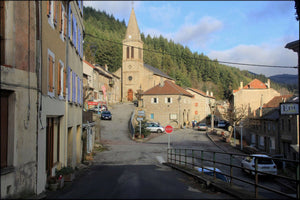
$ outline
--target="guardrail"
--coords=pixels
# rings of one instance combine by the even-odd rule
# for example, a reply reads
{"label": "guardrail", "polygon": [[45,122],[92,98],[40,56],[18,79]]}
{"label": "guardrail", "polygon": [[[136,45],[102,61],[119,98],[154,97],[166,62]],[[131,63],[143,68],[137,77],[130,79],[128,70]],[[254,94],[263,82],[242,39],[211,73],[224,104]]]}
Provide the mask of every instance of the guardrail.
{"label": "guardrail", "polygon": [[133,111],[129,120],[128,124],[128,128],[130,132],[132,139],[133,137],[134,139],[135,129],[133,125],[133,121],[135,114],[135,112]]}
{"label": "guardrail", "polygon": [[[255,198],[258,198],[259,188],[270,191],[276,193],[285,197],[299,199],[300,190],[299,171],[299,161],[283,159],[280,160],[290,164],[291,166],[295,166],[295,177],[291,177],[279,175],[271,175],[274,177],[286,180],[295,183],[296,187],[296,196],[282,192],[266,186],[259,184],[259,178],[258,174],[266,174],[270,175],[270,174],[258,171],[257,163],[258,159],[255,159],[255,170],[248,170],[254,173],[255,179],[254,183],[249,181],[233,175],[234,168],[243,169],[243,167],[233,164],[234,159],[239,157],[243,157],[250,156],[247,154],[227,153],[223,152],[207,151],[195,149],[182,148],[168,148],[167,153],[167,162],[182,165],[187,168],[195,169],[193,168],[199,165],[202,169],[207,169],[204,165],[206,163],[213,163],[214,179],[215,181],[216,177],[216,168],[222,166],[223,169],[225,166],[229,167],[229,173],[219,172],[218,173],[226,176],[230,178],[228,184],[233,185],[233,181],[234,179],[247,184],[253,185],[254,187]],[[229,161],[228,163],[221,162],[216,158],[221,155],[224,160],[224,156],[228,156],[225,159]],[[278,160],[280,159],[271,158],[274,160]],[[207,159],[211,157],[213,159]],[[202,170],[202,174],[204,170]]]}

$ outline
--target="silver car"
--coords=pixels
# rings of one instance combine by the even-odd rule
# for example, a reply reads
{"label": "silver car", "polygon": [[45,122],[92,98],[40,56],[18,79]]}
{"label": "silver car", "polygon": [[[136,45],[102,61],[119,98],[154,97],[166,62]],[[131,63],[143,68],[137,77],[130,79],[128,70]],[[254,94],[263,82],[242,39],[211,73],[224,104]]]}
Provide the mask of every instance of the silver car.
{"label": "silver car", "polygon": [[[262,172],[274,175],[277,175],[277,167],[271,157],[263,154],[250,154],[252,155],[248,156],[241,161],[241,166],[245,172],[249,173],[253,175],[255,174],[255,164],[257,158],[257,170],[258,172]],[[258,173],[260,175],[264,175],[266,174]],[[252,170],[254,171],[251,171]]]}
{"label": "silver car", "polygon": [[147,123],[146,124],[146,129],[150,131],[150,132],[154,132],[161,133],[165,131],[164,128],[165,127],[162,127],[159,123],[155,122],[149,122]]}

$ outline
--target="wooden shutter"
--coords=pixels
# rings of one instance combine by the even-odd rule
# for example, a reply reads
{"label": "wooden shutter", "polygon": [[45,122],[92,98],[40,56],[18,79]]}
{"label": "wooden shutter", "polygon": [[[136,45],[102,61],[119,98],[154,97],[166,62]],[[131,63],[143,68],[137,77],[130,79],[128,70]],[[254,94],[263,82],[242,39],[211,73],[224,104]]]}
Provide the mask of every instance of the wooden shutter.
{"label": "wooden shutter", "polygon": [[47,2],[47,16],[49,17],[50,16],[50,12],[51,2],[50,0],[48,1]]}
{"label": "wooden shutter", "polygon": [[57,4],[56,6],[56,1],[53,1],[53,21],[55,25],[57,21],[57,18],[56,20],[57,17],[56,8]]}
{"label": "wooden shutter", "polygon": [[59,13],[60,21],[59,26],[59,30],[61,33],[63,29],[62,25],[63,27],[63,22],[62,7],[62,2],[60,2],[59,5]]}
{"label": "wooden shutter", "polygon": [[60,95],[61,91],[61,64],[59,61],[58,66],[57,81],[57,95]]}
{"label": "wooden shutter", "polygon": [[49,72],[48,76],[49,80],[48,79],[49,92],[53,92],[53,60],[52,56],[49,55]]}
{"label": "wooden shutter", "polygon": [[66,68],[64,68],[64,72],[63,83],[63,96],[66,97],[66,84],[67,80],[66,82],[67,76],[67,72]]}

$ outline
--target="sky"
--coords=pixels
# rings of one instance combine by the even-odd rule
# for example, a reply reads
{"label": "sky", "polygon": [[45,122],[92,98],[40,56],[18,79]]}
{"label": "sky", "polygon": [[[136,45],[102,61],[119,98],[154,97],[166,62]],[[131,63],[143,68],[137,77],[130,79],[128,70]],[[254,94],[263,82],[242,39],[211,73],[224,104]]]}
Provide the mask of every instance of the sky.
{"label": "sky", "polygon": [[[298,57],[297,53],[285,48],[285,44],[299,39],[299,21],[296,20],[295,9],[295,2],[293,1],[84,1],[84,6],[89,6],[112,15],[117,19],[125,21],[127,26],[129,20],[131,9],[134,8],[140,32],[153,37],[158,37],[161,35],[166,38],[189,48],[194,52],[202,53],[212,59],[216,59],[219,61],[276,66],[283,66],[296,67]],[[269,76],[281,74],[289,74],[298,75],[297,69],[272,67],[242,66],[232,65],[243,70],[248,70],[255,73]]]}

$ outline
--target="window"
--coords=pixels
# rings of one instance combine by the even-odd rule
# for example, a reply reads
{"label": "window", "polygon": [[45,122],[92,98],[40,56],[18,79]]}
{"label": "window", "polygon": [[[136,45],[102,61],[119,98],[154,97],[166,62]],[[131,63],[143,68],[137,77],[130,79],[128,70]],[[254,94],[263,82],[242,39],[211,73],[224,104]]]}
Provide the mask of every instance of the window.
{"label": "window", "polygon": [[47,10],[48,22],[53,29],[54,29],[57,23],[57,19],[56,10],[57,2],[55,1],[47,1]]}
{"label": "window", "polygon": [[77,22],[75,17],[73,14],[73,23],[72,28],[73,34],[72,41],[75,48],[76,50],[77,48],[77,37],[76,39],[77,33],[76,35],[77,31],[76,32],[77,28]]}
{"label": "window", "polygon": [[154,119],[154,113],[151,113],[150,115],[150,119]]}
{"label": "window", "polygon": [[268,131],[272,130],[271,129],[271,122],[268,122]]}
{"label": "window", "polygon": [[264,146],[264,137],[262,136],[260,136],[260,145],[263,146]]}
{"label": "window", "polygon": [[127,52],[126,50],[127,54],[127,58],[129,58],[129,47],[127,47]]}
{"label": "window", "polygon": [[77,76],[75,72],[72,72],[72,102],[75,103],[76,99],[76,76]]}
{"label": "window", "polygon": [[81,86],[80,81],[80,77],[79,76],[75,76],[77,77],[77,96],[76,103],[78,103],[79,105],[80,101],[80,84]]}
{"label": "window", "polygon": [[165,99],[165,103],[172,103],[172,98],[170,97],[166,97]]}
{"label": "window", "polygon": [[281,129],[283,132],[284,128],[284,119],[282,119],[281,122]]}
{"label": "window", "polygon": [[158,98],[154,97],[155,98],[151,98],[151,103],[156,104],[158,104]]}
{"label": "window", "polygon": [[134,47],[132,45],[131,50],[131,58],[134,58]]}
{"label": "window", "polygon": [[61,99],[66,96],[66,70],[65,70],[63,62],[60,59],[59,64],[57,79],[58,80],[57,83],[57,94]]}
{"label": "window", "polygon": [[67,17],[66,14],[65,9],[62,3],[60,3],[59,6],[59,13],[60,17],[59,26],[59,30],[61,39],[64,41],[64,39],[66,36],[66,23],[67,25],[66,20],[67,22],[66,17]]}
{"label": "window", "polygon": [[48,64],[47,62],[48,72],[48,95],[53,96],[54,96],[54,86],[55,80],[54,80],[55,64],[55,57],[54,53],[50,50],[48,48],[48,58],[47,60]]}
{"label": "window", "polygon": [[170,120],[177,120],[177,114],[170,114]]}

